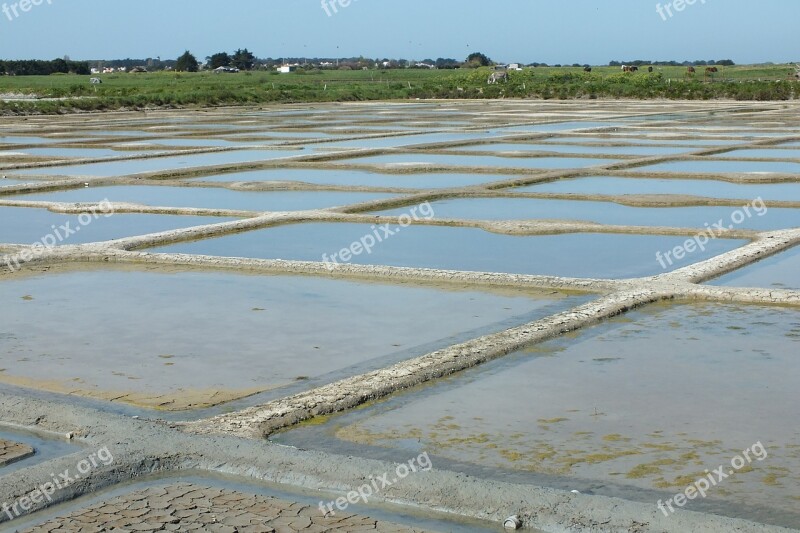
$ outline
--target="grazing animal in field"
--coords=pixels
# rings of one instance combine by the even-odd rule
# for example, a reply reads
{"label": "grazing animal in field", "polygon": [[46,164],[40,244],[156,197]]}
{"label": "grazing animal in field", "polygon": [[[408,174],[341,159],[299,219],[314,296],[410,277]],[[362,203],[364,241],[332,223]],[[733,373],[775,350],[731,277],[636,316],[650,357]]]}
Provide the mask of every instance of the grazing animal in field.
{"label": "grazing animal in field", "polygon": [[584,72],[590,73],[591,71],[592,73],[592,68],[588,66],[583,68]]}
{"label": "grazing animal in field", "polygon": [[696,71],[695,67],[691,66],[687,67],[687,73],[692,74],[696,73]]}
{"label": "grazing animal in field", "polygon": [[651,73],[654,71],[654,68],[651,66],[648,67],[648,72]]}
{"label": "grazing animal in field", "polygon": [[488,80],[488,84],[495,84],[501,81],[505,83],[508,82],[509,77],[508,72],[494,72],[489,76]]}
{"label": "grazing animal in field", "polygon": [[716,73],[718,72],[718,68],[716,67],[707,67],[704,71],[708,74]]}
{"label": "grazing animal in field", "polygon": [[92,77],[94,78],[90,78],[90,83],[93,84],[101,84],[103,83],[101,79],[100,78]]}
{"label": "grazing animal in field", "polygon": [[637,66],[631,66],[623,65],[622,69],[624,73],[625,72],[636,72],[639,70]]}

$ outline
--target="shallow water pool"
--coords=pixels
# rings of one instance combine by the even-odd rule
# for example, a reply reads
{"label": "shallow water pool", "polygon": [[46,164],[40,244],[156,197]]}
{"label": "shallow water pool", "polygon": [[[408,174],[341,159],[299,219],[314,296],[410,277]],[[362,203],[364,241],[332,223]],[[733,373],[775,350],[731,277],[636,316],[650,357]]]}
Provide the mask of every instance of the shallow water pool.
{"label": "shallow water pool", "polygon": [[611,165],[617,161],[610,159],[555,157],[513,157],[454,155],[423,153],[417,154],[393,154],[332,161],[332,164],[383,165],[423,165],[463,167],[489,167],[559,169],[581,168],[599,165]]}
{"label": "shallow water pool", "polygon": [[690,161],[680,161],[664,163],[636,168],[635,171],[707,173],[800,173],[800,163],[769,161],[758,162],[754,161],[723,161],[711,160],[707,161],[697,160]]}
{"label": "shallow water pool", "polygon": [[[52,235],[59,245],[70,245],[109,240],[164,231],[173,229],[224,222],[232,219],[227,218],[159,215],[118,214],[107,217],[98,210],[98,218],[91,217],[90,223],[84,224],[80,221],[86,221],[88,216],[68,215],[50,212],[46,209],[32,208],[0,207],[0,242],[11,244],[32,244]],[[62,228],[69,223],[69,231]]]}
{"label": "shallow water pool", "polygon": [[410,174],[388,174],[358,170],[322,169],[310,168],[308,169],[271,169],[218,175],[199,178],[200,181],[219,182],[293,181],[324,185],[409,188],[428,189],[459,187],[493,182],[504,178],[501,176],[469,173],[463,174],[450,173]]}
{"label": "shallow water pool", "polygon": [[719,465],[728,465],[746,449],[752,450],[747,466],[709,492],[709,499],[690,502],[688,508],[792,526],[800,525],[795,502],[800,495],[799,414],[794,407],[800,362],[793,351],[800,348],[800,313],[796,310],[728,305],[668,306],[658,305],[612,320],[564,339],[551,341],[466,372],[332,420],[326,425],[277,436],[277,442],[305,446],[304,432],[318,444],[326,438],[340,441],[337,454],[385,448],[408,454],[425,450],[436,460],[453,460],[465,473],[508,472],[520,479],[653,503],[680,491]]}
{"label": "shallow water pool", "polygon": [[[490,233],[479,229],[458,227],[412,226],[406,228],[386,227],[395,234],[386,237],[383,229],[367,224],[333,223],[310,223],[283,226],[234,234],[212,239],[171,245],[153,251],[224,256],[335,262],[334,255],[369,235],[377,235],[384,240],[374,246],[369,254],[363,252],[352,259],[354,263],[426,268],[601,278],[626,278],[660,274],[665,271],[657,260],[656,253],[670,250],[686,241],[681,237],[601,234],[575,234],[544,236],[512,236]],[[675,268],[706,259],[746,243],[738,240],[713,240],[704,252],[697,252],[670,267]]]}
{"label": "shallow water pool", "polygon": [[773,256],[728,274],[711,282],[710,284],[734,287],[752,287],[800,290],[800,246]]}
{"label": "shallow water pool", "polygon": [[766,200],[787,200],[800,201],[800,183],[740,184],[710,180],[662,179],[656,178],[648,179],[608,177],[601,176],[573,179],[568,179],[511,189],[507,191],[518,192],[594,194],[613,195],[643,195],[656,194],[689,195],[716,198],[734,198],[751,200],[760,197]]}
{"label": "shallow water pool", "polygon": [[[734,226],[739,229],[770,230],[800,227],[800,209],[768,208],[760,203],[750,209],[751,216],[733,215],[740,208],[723,206],[681,207],[654,208],[650,207],[633,207],[608,202],[532,199],[528,198],[460,198],[432,202],[437,218],[454,219],[500,220],[533,219],[577,220],[612,225],[643,226],[692,227],[702,229],[722,220],[725,227]],[[399,208],[379,213],[399,216],[406,212],[408,208]]]}
{"label": "shallow water pool", "polygon": [[241,275],[232,273],[89,268],[85,271],[68,270],[37,274],[20,274],[0,284],[5,315],[0,330],[0,380],[52,391],[168,409],[201,407],[300,382],[311,388],[316,380],[331,381],[423,354],[476,335],[502,330],[569,306],[571,300],[556,293],[498,293],[343,281],[306,277]]}
{"label": "shallow water pool", "polygon": [[113,202],[128,202],[152,206],[171,207],[184,207],[257,211],[288,211],[316,209],[348,205],[379,199],[389,198],[395,195],[380,193],[315,191],[237,191],[217,188],[151,186],[115,186],[73,189],[68,191],[41,193],[10,197],[16,200],[29,200],[59,202],[99,202],[107,199]]}
{"label": "shallow water pool", "polygon": [[162,157],[111,162],[20,170],[13,172],[18,175],[35,174],[79,176],[83,175],[107,177],[112,176],[120,176],[139,173],[161,171],[224,164],[230,164],[269,160],[288,157],[309,155],[301,150],[239,150],[237,151],[215,152],[203,154],[189,154],[177,156]]}

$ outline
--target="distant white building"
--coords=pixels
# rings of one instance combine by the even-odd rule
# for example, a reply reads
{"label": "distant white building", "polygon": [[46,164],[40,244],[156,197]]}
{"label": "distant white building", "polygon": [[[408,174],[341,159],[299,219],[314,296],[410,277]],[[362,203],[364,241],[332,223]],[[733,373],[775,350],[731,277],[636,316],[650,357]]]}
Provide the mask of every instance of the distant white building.
{"label": "distant white building", "polygon": [[508,70],[517,71],[522,71],[523,69],[521,64],[517,63],[512,63],[508,65]]}
{"label": "distant white building", "polygon": [[284,65],[277,68],[278,72],[283,73],[289,73],[293,72],[297,70],[297,66],[295,65]]}

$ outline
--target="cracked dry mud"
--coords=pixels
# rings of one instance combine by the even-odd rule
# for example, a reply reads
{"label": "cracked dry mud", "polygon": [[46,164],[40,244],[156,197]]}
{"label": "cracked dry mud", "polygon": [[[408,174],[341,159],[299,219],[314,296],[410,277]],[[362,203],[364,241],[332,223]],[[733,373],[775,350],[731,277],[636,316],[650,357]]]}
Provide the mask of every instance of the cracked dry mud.
{"label": "cracked dry mud", "polygon": [[123,533],[141,531],[206,531],[214,533],[359,533],[363,532],[392,533],[425,533],[424,530],[406,527],[344,512],[323,517],[316,508],[273,498],[186,483],[178,483],[170,485],[149,488],[93,505],[68,515],[25,530],[20,533],[93,532]]}

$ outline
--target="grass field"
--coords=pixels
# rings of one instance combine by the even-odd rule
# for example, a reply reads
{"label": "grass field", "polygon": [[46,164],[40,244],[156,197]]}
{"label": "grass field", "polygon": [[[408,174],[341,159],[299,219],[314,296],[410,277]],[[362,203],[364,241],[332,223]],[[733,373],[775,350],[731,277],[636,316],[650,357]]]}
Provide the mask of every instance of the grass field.
{"label": "grass field", "polygon": [[693,77],[687,76],[686,67],[655,67],[654,73],[648,73],[645,66],[639,73],[622,73],[620,67],[595,67],[590,74],[577,67],[540,67],[511,72],[509,82],[486,85],[491,69],[421,70],[414,69],[353,71],[331,70],[279,74],[272,72],[245,72],[233,74],[159,72],[151,73],[101,75],[102,85],[90,85],[88,75],[0,76],[0,93],[29,95],[52,100],[0,102],[0,113],[50,113],[154,107],[172,107],[257,104],[275,102],[314,102],[427,98],[491,98],[506,97],[556,99],[597,98],[639,98],[769,100],[784,100],[797,98],[799,85],[790,79],[790,65],[721,67],[713,79],[706,77],[701,66]]}

